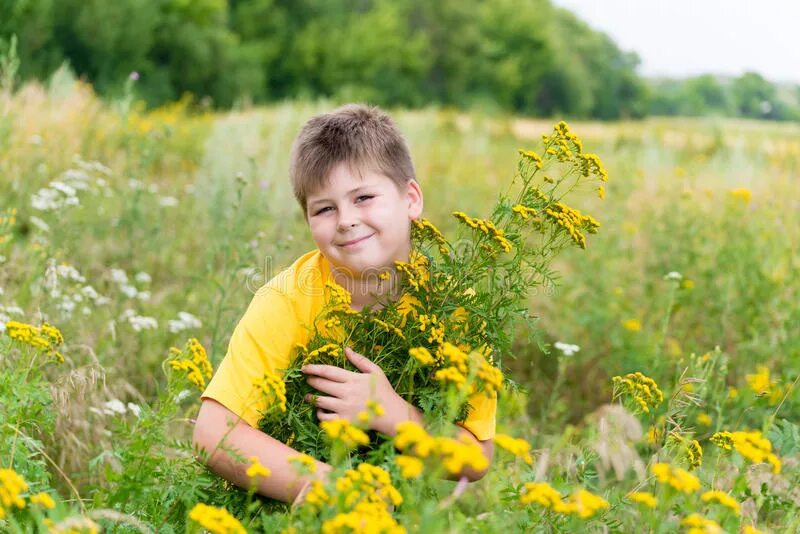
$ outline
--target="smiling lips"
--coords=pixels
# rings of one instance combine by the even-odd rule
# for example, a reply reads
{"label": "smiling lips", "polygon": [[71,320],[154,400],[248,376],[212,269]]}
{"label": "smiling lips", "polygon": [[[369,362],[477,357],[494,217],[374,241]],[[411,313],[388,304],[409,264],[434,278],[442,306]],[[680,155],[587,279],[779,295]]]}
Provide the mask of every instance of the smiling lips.
{"label": "smiling lips", "polygon": [[337,245],[338,247],[347,249],[352,248],[359,244],[363,242],[375,234],[371,234],[366,236],[349,241]]}

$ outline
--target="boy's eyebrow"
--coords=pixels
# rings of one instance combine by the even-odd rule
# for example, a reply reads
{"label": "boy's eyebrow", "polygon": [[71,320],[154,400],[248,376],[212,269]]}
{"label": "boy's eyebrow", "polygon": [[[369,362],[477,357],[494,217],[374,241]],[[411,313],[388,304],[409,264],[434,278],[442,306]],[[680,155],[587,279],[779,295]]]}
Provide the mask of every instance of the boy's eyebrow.
{"label": "boy's eyebrow", "polygon": [[[346,195],[350,195],[359,191],[363,189],[366,189],[372,186],[372,184],[366,184],[368,185],[363,185],[355,188],[347,192]],[[307,205],[311,206],[318,203],[332,201],[329,199],[324,198],[322,199],[317,199],[312,201]]]}

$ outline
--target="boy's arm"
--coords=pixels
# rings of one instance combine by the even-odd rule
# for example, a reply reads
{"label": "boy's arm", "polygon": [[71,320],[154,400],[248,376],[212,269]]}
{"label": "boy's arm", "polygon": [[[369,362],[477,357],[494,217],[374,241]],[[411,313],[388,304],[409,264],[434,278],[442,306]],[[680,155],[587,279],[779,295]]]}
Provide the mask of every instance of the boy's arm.
{"label": "boy's arm", "polygon": [[257,456],[261,464],[271,470],[271,475],[267,477],[258,477],[256,491],[265,496],[288,503],[295,501],[303,489],[315,478],[322,478],[332,468],[327,464],[316,461],[316,474],[303,476],[298,475],[288,459],[301,453],[259,430],[250,426],[234,413],[221,404],[211,399],[204,399],[197,417],[193,435],[193,442],[195,446],[206,451],[209,456],[206,461],[209,468],[218,475],[245,489],[249,489],[251,482],[246,473],[249,463],[236,461],[224,449],[232,449],[244,457]]}

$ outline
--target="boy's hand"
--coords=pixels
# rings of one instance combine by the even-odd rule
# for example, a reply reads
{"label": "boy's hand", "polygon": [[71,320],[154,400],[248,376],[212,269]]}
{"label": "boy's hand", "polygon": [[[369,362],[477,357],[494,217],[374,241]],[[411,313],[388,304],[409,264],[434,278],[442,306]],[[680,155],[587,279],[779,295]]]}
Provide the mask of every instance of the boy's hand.
{"label": "boy's hand", "polygon": [[395,428],[398,423],[409,420],[422,423],[421,412],[397,394],[380,367],[348,347],[344,349],[346,357],[361,372],[352,372],[335,366],[310,364],[302,367],[301,371],[307,375],[307,383],[327,396],[306,395],[305,400],[314,404],[317,408],[317,415],[321,422],[340,419],[356,421],[358,413],[366,410],[368,399],[377,402],[384,410],[384,414],[370,421],[370,428],[391,436],[395,435]]}

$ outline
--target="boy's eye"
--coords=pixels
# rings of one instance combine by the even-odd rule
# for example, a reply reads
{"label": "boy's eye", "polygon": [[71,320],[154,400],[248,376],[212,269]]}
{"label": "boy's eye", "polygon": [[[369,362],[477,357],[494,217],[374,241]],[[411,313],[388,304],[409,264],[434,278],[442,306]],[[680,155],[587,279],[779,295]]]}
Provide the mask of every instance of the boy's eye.
{"label": "boy's eye", "polygon": [[357,203],[358,202],[361,202],[374,198],[374,195],[361,195],[356,198]]}
{"label": "boy's eye", "polygon": [[323,207],[315,212],[314,215],[319,215],[324,213],[333,208],[330,207]]}

